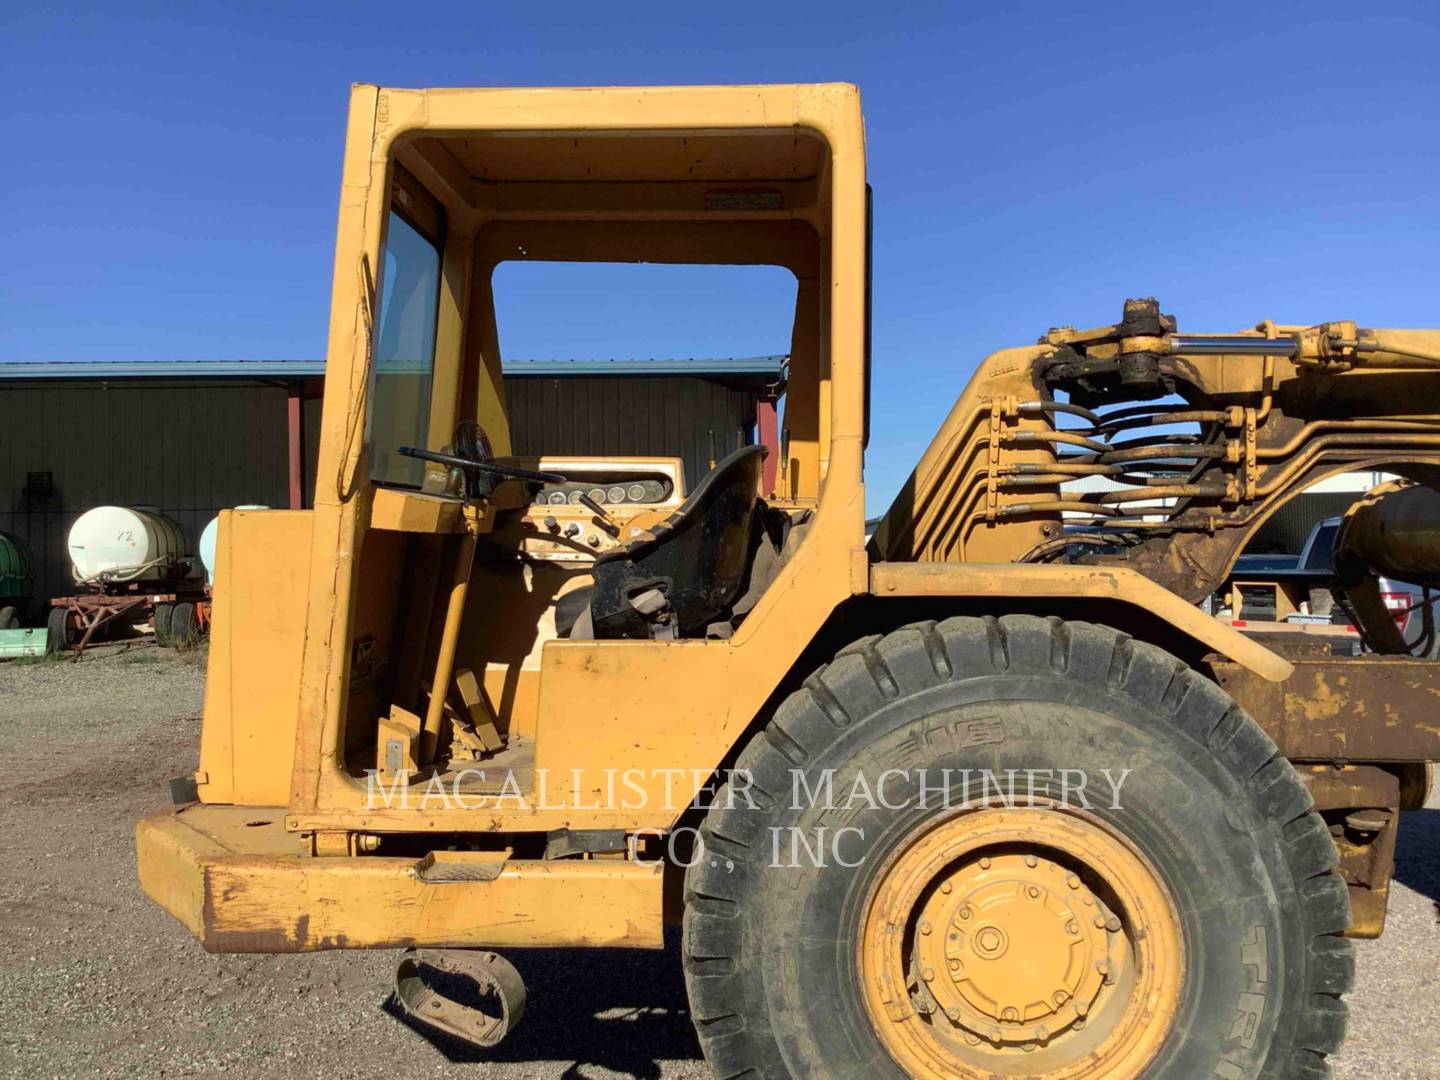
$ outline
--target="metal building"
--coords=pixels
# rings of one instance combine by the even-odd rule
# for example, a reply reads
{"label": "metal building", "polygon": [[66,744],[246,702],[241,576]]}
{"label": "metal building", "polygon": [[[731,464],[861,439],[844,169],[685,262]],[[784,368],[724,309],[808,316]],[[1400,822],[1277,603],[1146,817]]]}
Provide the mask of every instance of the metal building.
{"label": "metal building", "polygon": [[714,461],[757,440],[772,446],[767,468],[775,466],[776,403],[784,386],[784,355],[722,360],[518,361],[505,363],[505,386],[515,454],[603,455],[613,453],[683,457],[687,488],[696,484]]}
{"label": "metal building", "polygon": [[[48,598],[73,589],[65,539],[76,516],[97,505],[114,504],[155,508],[180,522],[192,546],[217,510],[242,504],[309,506],[317,454],[323,365],[317,362],[0,363],[0,531],[17,535],[32,551],[34,619]],[[773,444],[776,436],[775,400],[784,384],[783,357],[661,361],[510,361],[504,365],[516,453],[677,455],[685,459],[687,482],[693,484],[708,466],[712,436],[717,457],[761,436]]]}

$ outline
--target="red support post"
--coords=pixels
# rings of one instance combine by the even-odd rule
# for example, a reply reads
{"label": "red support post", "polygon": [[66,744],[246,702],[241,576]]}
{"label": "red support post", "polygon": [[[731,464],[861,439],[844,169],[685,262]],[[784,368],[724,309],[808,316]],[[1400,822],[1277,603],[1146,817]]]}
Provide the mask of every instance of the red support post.
{"label": "red support post", "polygon": [[777,398],[764,398],[757,403],[757,418],[758,442],[768,450],[763,467],[762,491],[766,497],[774,495],[780,454],[778,431]]}
{"label": "red support post", "polygon": [[289,475],[289,508],[294,509],[303,509],[304,483],[303,407],[302,385],[299,381],[288,384],[288,453]]}

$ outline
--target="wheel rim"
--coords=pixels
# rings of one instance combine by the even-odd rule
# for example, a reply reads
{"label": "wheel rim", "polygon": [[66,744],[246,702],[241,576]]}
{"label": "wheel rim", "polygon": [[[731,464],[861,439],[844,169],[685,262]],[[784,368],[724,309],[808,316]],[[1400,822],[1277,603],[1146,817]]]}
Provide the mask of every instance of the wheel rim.
{"label": "wheel rim", "polygon": [[970,810],[923,826],[897,845],[881,868],[868,901],[858,955],[865,1005],[878,1035],[898,1064],[914,1078],[1016,1076],[1063,1078],[1138,1076],[1159,1051],[1174,1024],[1183,978],[1183,938],[1172,900],[1151,865],[1127,840],[1091,815],[1051,805],[1031,808]]}

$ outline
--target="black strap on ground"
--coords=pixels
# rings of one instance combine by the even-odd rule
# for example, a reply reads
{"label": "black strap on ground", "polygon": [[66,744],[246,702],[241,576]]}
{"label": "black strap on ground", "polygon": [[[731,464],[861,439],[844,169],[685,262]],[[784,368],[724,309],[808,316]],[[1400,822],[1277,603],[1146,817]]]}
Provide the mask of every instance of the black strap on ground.
{"label": "black strap on ground", "polygon": [[[494,1047],[518,1024],[523,1014],[526,996],[523,980],[512,964],[497,953],[479,950],[414,948],[406,951],[396,969],[395,997],[404,1012],[415,1019],[465,1041],[486,1048]],[[453,984],[456,976],[473,981],[480,1006],[464,1004],[440,992],[422,973],[425,969],[448,977],[436,981],[445,985]]]}

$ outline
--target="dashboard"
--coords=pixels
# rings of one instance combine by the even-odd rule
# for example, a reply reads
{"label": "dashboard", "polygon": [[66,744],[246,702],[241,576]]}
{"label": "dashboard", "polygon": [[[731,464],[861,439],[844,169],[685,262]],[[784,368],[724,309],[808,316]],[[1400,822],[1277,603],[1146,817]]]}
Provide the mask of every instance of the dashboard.
{"label": "dashboard", "polygon": [[581,496],[585,495],[598,504],[609,506],[656,506],[665,504],[674,492],[674,483],[670,477],[621,470],[610,474],[608,469],[604,475],[597,473],[582,480],[574,480],[561,484],[549,484],[542,487],[532,499],[533,506],[557,506],[570,505],[583,506]]}
{"label": "dashboard", "polygon": [[[681,458],[545,457],[538,461],[537,468],[566,476],[566,482],[544,485],[535,491],[523,515],[524,534],[521,545],[527,557],[557,562],[589,562],[595,555],[628,541],[631,521],[654,520],[676,509],[685,499],[683,464]],[[603,518],[581,501],[583,495],[605,510]]]}

